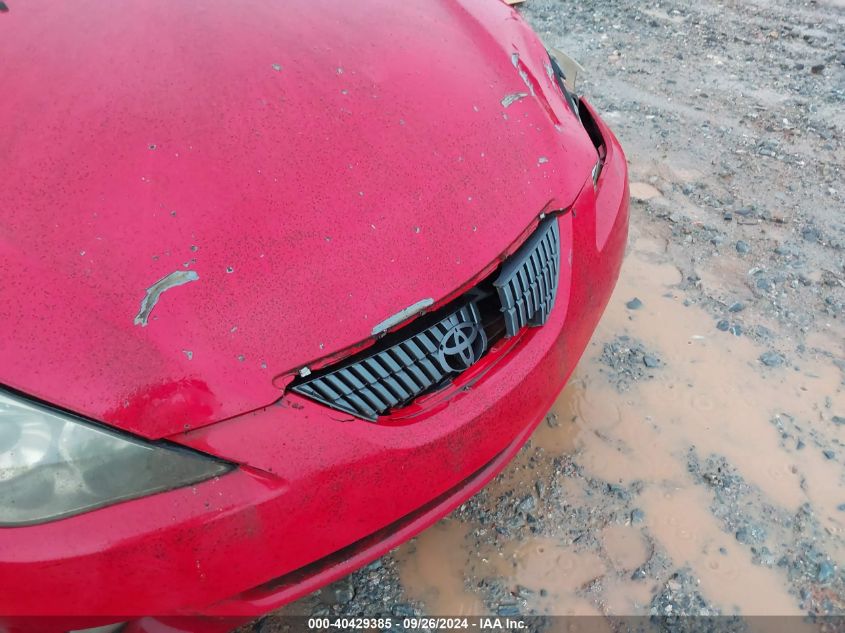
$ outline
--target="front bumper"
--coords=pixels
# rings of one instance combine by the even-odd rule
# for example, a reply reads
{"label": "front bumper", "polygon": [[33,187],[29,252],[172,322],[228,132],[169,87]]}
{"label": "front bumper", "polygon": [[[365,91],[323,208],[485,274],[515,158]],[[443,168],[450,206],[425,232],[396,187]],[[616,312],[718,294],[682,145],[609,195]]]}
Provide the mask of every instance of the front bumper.
{"label": "front bumper", "polygon": [[101,616],[118,619],[147,615],[255,616],[277,608],[364,565],[438,520],[486,484],[515,454],[550,407],[581,356],[606,305],[618,275],[626,242],[628,218],[627,168],[620,146],[608,129],[597,118],[608,152],[596,190],[587,184],[571,211],[559,218],[561,234],[568,236],[562,256],[566,261],[556,305],[544,327],[522,331],[499,360],[424,415],[403,424],[377,425],[359,422],[292,394],[273,406],[170,439],[243,465],[219,479],[123,503],[44,525],[0,529],[0,613],[10,616]]}

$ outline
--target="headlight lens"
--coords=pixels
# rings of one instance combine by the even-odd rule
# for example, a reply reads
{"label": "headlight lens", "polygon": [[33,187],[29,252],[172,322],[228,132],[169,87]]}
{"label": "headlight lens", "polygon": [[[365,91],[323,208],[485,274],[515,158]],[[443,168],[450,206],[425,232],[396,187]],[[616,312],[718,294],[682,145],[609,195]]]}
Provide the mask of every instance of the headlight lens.
{"label": "headlight lens", "polygon": [[18,397],[0,390],[0,527],[38,523],[68,516],[113,503],[197,482],[226,472],[232,466],[213,458],[173,446],[150,443],[117,433]]}

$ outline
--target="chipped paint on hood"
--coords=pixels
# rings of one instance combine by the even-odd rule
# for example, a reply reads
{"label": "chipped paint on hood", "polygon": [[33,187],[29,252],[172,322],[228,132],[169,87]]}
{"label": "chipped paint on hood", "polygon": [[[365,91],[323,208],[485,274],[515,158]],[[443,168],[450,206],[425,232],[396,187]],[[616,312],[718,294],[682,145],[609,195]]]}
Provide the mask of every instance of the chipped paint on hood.
{"label": "chipped paint on hood", "polygon": [[135,325],[140,325],[145,328],[148,323],[151,312],[157,303],[162,293],[170,289],[199,279],[198,274],[194,271],[177,270],[164,277],[148,288],[143,299],[139,310],[133,321]]}
{"label": "chipped paint on hood", "polygon": [[[278,398],[283,376],[369,339],[378,324],[425,296],[437,305],[494,261],[551,201],[571,203],[596,161],[594,150],[544,70],[546,51],[511,8],[488,0],[293,0],[241,3],[211,0],[200,7],[160,0],[54,2],[27,0],[0,20],[1,148],[5,170],[0,204],[0,382],[66,408],[149,437],[159,437],[265,406]],[[203,281],[164,294],[142,328],[132,322],[151,280],[168,278],[176,269],[184,282],[196,275]],[[510,104],[504,117],[503,96],[526,91],[535,93]]]}

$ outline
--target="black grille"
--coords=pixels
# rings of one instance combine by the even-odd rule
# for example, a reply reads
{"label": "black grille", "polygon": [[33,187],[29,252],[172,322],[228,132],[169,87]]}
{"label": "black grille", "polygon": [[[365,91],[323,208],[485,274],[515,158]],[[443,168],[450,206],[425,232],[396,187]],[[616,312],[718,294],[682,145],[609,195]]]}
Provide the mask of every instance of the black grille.
{"label": "black grille", "polygon": [[553,306],[559,279],[560,259],[560,241],[557,217],[545,219],[523,246],[510,258],[505,262],[499,275],[493,283],[499,295],[507,336],[513,336],[524,326],[540,326],[545,323]]}
{"label": "black grille", "polygon": [[539,326],[545,323],[553,306],[559,278],[560,260],[560,243],[557,217],[551,217],[542,221],[524,245],[505,261],[498,274],[488,278],[460,299],[436,312],[420,318],[408,327],[389,334],[371,347],[339,364],[296,380],[290,385],[291,390],[334,408],[371,421],[445,385],[479,359],[496,340],[514,335],[525,326]]}
{"label": "black grille", "polygon": [[[470,302],[427,328],[381,351],[366,350],[364,357],[347,363],[326,373],[321,373],[292,386],[293,390],[337,409],[374,421],[376,417],[410,402],[419,396],[439,386],[460,372],[444,368],[440,355],[440,344],[449,332],[462,323],[474,324],[481,333],[481,319],[476,302]],[[478,351],[479,358],[484,349]]]}

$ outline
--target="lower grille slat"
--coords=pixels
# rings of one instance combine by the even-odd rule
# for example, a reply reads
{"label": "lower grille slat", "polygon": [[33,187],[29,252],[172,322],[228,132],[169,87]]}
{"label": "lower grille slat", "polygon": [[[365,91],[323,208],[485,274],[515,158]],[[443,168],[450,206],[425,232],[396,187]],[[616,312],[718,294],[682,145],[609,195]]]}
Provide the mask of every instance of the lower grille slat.
{"label": "lower grille slat", "polygon": [[413,394],[422,392],[422,388],[416,384],[410,376],[405,372],[405,371],[401,370],[394,375],[396,379],[400,382],[406,390]]}

